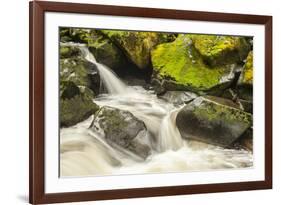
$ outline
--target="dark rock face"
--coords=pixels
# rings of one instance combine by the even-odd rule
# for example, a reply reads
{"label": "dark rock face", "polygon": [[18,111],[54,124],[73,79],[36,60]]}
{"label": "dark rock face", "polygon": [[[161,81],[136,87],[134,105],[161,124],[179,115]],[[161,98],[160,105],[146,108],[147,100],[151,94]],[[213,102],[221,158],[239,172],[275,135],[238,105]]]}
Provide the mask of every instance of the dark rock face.
{"label": "dark rock face", "polygon": [[252,128],[250,128],[246,130],[241,137],[236,140],[230,147],[231,148],[241,149],[245,149],[251,151],[253,151],[253,132]]}
{"label": "dark rock face", "polygon": [[182,109],[178,114],[176,121],[178,127],[181,134],[183,138],[196,140],[224,147],[226,147],[230,145],[242,135],[248,128],[252,126],[252,115],[236,108],[237,105],[232,102],[232,101],[221,98],[213,97],[199,97],[190,103],[186,105]]}
{"label": "dark rock face", "polygon": [[112,145],[117,145],[128,150],[141,157],[146,158],[150,153],[150,148],[147,142],[146,138],[147,130],[144,123],[138,119],[130,112],[106,106],[104,106],[97,112],[95,117],[90,127],[94,131],[102,134],[107,142]]}

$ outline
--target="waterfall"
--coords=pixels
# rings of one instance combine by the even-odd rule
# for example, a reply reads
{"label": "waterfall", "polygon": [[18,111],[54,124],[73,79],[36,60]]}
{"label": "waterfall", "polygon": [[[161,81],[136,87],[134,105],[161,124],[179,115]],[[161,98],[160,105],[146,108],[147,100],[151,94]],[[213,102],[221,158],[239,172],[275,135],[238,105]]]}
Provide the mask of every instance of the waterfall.
{"label": "waterfall", "polygon": [[180,109],[175,109],[168,113],[163,119],[161,124],[159,128],[159,135],[158,137],[159,141],[158,146],[159,144],[159,149],[160,151],[173,150],[177,150],[181,148],[184,144],[184,142],[178,129],[176,125],[176,117]]}
{"label": "waterfall", "polygon": [[97,62],[94,56],[89,50],[87,46],[83,44],[74,43],[68,42],[70,43],[61,43],[61,45],[70,46],[74,46],[78,47],[81,51],[84,58],[95,65],[99,73],[100,78],[102,82],[109,94],[124,94],[128,92],[129,90],[126,84],[120,80],[114,72],[108,67],[107,66]]}

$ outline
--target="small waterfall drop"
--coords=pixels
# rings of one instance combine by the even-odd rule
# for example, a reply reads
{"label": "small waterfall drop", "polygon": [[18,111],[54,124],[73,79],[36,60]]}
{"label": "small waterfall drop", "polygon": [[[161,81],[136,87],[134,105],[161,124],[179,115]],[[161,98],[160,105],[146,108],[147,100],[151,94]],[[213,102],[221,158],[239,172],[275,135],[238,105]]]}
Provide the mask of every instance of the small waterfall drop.
{"label": "small waterfall drop", "polygon": [[67,43],[61,43],[61,45],[68,46],[78,47],[81,51],[84,58],[88,61],[96,65],[97,68],[102,82],[109,94],[123,94],[128,93],[129,89],[125,83],[121,81],[113,71],[108,67],[107,66],[97,62],[93,54],[89,51],[88,47],[84,44],[82,44],[69,42]]}
{"label": "small waterfall drop", "polygon": [[163,152],[163,151],[172,150],[177,150],[181,148],[184,144],[184,140],[183,140],[179,131],[176,125],[176,117],[180,109],[179,108],[169,112],[163,119],[160,126],[159,131],[159,137],[158,135],[159,144],[158,142],[159,150]]}

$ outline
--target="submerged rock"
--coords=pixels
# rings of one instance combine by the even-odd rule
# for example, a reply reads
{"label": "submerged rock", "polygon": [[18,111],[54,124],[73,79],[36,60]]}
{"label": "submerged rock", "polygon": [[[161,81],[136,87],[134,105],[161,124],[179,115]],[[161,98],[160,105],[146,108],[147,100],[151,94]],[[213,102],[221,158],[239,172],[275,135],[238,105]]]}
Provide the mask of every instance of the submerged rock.
{"label": "submerged rock", "polygon": [[235,77],[235,72],[236,66],[233,64],[224,65],[220,65],[212,67],[205,63],[201,55],[196,49],[193,44],[192,38],[188,35],[179,35],[177,39],[174,42],[161,44],[156,47],[152,52],[153,77],[159,80],[161,86],[166,90],[187,90],[199,93],[201,92],[205,92],[212,93],[217,91],[215,90],[222,90],[229,86]]}
{"label": "submerged rock", "polygon": [[130,112],[107,106],[104,106],[97,112],[93,121],[90,127],[93,131],[100,133],[104,136],[106,141],[113,146],[116,145],[126,149],[143,158],[146,158],[150,153],[150,147],[148,143],[147,134],[147,130],[145,126],[144,122],[138,119]]}
{"label": "submerged rock", "polygon": [[242,135],[248,128],[252,126],[252,115],[243,111],[238,109],[237,105],[231,101],[222,98],[205,96],[207,97],[199,97],[194,100],[190,103],[184,106],[179,112],[177,116],[176,121],[178,128],[183,138],[196,140],[224,147],[226,147],[230,145]]}
{"label": "submerged rock", "polygon": [[207,35],[192,35],[192,39],[195,47],[203,58],[206,63],[212,66],[222,65],[227,64],[231,64],[241,62],[246,58],[249,51],[251,47],[247,40],[242,37],[229,36]]}

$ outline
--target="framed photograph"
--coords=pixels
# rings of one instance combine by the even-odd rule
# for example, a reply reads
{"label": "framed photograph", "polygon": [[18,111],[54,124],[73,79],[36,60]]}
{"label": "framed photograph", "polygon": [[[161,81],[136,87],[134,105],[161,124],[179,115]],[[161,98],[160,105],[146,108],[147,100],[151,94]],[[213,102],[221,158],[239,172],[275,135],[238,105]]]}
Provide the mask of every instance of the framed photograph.
{"label": "framed photograph", "polygon": [[85,4],[32,1],[30,5],[30,203],[35,204],[174,195],[234,191],[262,189],[270,189],[272,184],[272,16],[267,16],[176,10],[111,6]]}

